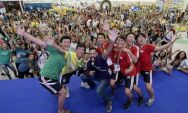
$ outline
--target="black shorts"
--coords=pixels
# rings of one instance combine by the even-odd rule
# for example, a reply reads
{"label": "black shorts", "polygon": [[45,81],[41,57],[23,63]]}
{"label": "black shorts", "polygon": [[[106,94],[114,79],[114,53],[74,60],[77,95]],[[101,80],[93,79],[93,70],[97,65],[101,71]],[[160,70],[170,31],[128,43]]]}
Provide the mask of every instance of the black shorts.
{"label": "black shorts", "polygon": [[61,85],[64,85],[69,83],[71,78],[71,76],[72,76],[76,73],[74,72],[70,73],[69,73],[62,75],[60,75],[60,80],[59,81]]}
{"label": "black shorts", "polygon": [[[118,83],[120,82],[125,79],[123,78],[125,77],[121,72],[121,70],[118,74],[117,84]],[[116,76],[116,75],[115,74],[115,76]]]}
{"label": "black shorts", "polygon": [[62,87],[59,82],[58,80],[51,79],[41,76],[39,76],[39,80],[41,85],[46,88],[49,92],[55,95],[56,94],[62,89]]}
{"label": "black shorts", "polygon": [[111,78],[111,79],[116,80],[116,78],[117,74],[113,72],[112,71]]}
{"label": "black shorts", "polygon": [[152,83],[152,71],[140,71],[140,73],[144,78],[145,83],[153,84]]}
{"label": "black shorts", "polygon": [[136,77],[132,76],[126,76],[124,77],[125,83],[125,87],[131,90],[132,90],[134,83],[134,78]]}

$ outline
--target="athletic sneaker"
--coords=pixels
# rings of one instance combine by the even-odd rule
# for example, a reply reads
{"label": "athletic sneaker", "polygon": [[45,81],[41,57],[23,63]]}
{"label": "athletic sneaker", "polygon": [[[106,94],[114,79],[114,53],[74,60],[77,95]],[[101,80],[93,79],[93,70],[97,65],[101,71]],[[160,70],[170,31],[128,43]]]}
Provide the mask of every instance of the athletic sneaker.
{"label": "athletic sneaker", "polygon": [[112,110],[112,102],[110,100],[108,103],[107,101],[106,108],[107,113],[110,113]]}
{"label": "athletic sneaker", "polygon": [[142,105],[144,101],[144,97],[142,96],[143,97],[139,97],[137,102],[138,106]]}
{"label": "athletic sneaker", "polygon": [[124,106],[123,104],[124,109],[129,110],[131,106],[132,102],[128,100],[124,103]]}
{"label": "athletic sneaker", "polygon": [[154,97],[152,100],[151,98],[147,100],[149,101],[146,102],[146,104],[148,107],[152,106],[154,102]]}
{"label": "athletic sneaker", "polygon": [[70,96],[69,88],[67,87],[66,86],[67,93],[66,94],[66,98],[69,98]]}
{"label": "athletic sneaker", "polygon": [[88,89],[90,89],[90,87],[88,83],[86,82],[82,82],[81,85],[81,87]]}

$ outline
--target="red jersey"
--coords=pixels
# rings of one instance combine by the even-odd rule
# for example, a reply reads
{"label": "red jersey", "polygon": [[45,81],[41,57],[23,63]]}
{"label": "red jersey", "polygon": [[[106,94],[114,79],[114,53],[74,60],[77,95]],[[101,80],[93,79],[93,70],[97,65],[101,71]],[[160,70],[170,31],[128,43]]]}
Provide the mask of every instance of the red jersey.
{"label": "red jersey", "polygon": [[154,52],[155,46],[155,45],[150,44],[147,44],[143,45],[140,49],[140,53],[139,64],[140,66],[139,67],[140,71],[148,71],[152,70],[152,53]]}
{"label": "red jersey", "polygon": [[133,71],[127,74],[126,72],[125,74],[125,70],[129,68],[132,62],[132,60],[129,55],[128,53],[121,52],[120,54],[120,51],[115,50],[114,59],[115,59],[115,63],[118,63],[118,58],[119,60],[120,70],[123,75],[126,76],[135,76],[136,69],[135,71],[136,68],[133,68]]}
{"label": "red jersey", "polygon": [[[139,58],[139,47],[135,45],[134,45],[132,46],[131,46],[130,50],[135,57]],[[134,71],[136,71],[133,73],[137,73],[134,75],[136,76],[138,72],[139,74],[139,62],[135,63],[134,64],[134,69],[135,67]]]}
{"label": "red jersey", "polygon": [[109,46],[109,43],[108,42],[104,42],[102,46],[103,47],[100,47],[96,48],[96,52],[100,55],[105,52],[103,51],[108,48],[107,47]]}

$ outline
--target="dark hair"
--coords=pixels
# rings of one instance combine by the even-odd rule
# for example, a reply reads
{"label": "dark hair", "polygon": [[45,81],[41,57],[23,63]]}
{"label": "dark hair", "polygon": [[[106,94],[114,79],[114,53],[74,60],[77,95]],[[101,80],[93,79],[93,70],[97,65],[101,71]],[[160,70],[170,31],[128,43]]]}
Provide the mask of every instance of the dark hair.
{"label": "dark hair", "polygon": [[96,48],[92,47],[88,49],[90,50],[88,51],[92,50],[96,50]]}
{"label": "dark hair", "polygon": [[[167,52],[165,51],[160,51],[159,55],[158,53],[158,59],[160,57],[162,59],[163,59],[167,56]],[[160,55],[162,52],[165,52],[165,55],[161,57]]]}
{"label": "dark hair", "polygon": [[136,41],[140,35],[141,36],[146,38],[146,35],[143,33],[138,33],[135,38]]}
{"label": "dark hair", "polygon": [[84,52],[86,50],[85,47],[85,45],[81,43],[82,44],[78,44],[76,48],[78,49],[79,48],[84,48]]}
{"label": "dark hair", "polygon": [[104,33],[99,33],[98,32],[97,39],[99,35],[102,35],[105,39],[105,37]]}
{"label": "dark hair", "polygon": [[125,42],[126,38],[126,35],[125,34],[121,34],[117,37],[124,40]]}
{"label": "dark hair", "polygon": [[62,36],[62,38],[60,40],[61,44],[64,39],[69,39],[71,42],[71,38],[69,36],[65,35],[66,36]]}
{"label": "dark hair", "polygon": [[187,59],[187,56],[185,51],[180,51],[175,57],[174,59],[180,59],[180,54],[183,52],[185,55],[183,59],[181,60]]}
{"label": "dark hair", "polygon": [[85,48],[85,45],[82,43],[81,43],[77,45],[77,48]]}
{"label": "dark hair", "polygon": [[[174,58],[174,60],[170,63],[172,66],[177,59],[179,62],[178,67],[180,65],[181,61],[184,61],[182,60],[187,59],[187,56],[185,51],[180,51]],[[185,55],[183,59],[180,59],[180,54],[183,52]]]}
{"label": "dark hair", "polygon": [[125,41],[130,34],[131,34],[135,36],[136,35],[132,32],[130,32],[126,34],[126,36]]}

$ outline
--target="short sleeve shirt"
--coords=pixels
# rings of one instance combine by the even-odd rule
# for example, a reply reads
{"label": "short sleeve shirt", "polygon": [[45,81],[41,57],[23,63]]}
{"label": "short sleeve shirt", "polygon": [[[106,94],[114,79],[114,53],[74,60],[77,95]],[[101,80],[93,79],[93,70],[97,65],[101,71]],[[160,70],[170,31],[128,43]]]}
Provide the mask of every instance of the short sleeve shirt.
{"label": "short sleeve shirt", "polygon": [[9,64],[10,62],[12,51],[13,50],[1,50],[0,53],[0,64]]}
{"label": "short sleeve shirt", "polygon": [[150,44],[147,44],[143,45],[140,49],[139,65],[141,65],[139,67],[140,71],[148,71],[152,70],[152,53],[154,52],[155,46],[155,45]]}
{"label": "short sleeve shirt", "polygon": [[49,57],[46,62],[46,63],[41,70],[40,75],[45,77],[48,78],[56,80],[58,80],[58,79],[63,67],[64,67],[65,63],[65,61],[64,54],[61,53],[56,49],[49,45],[47,45],[47,50],[49,53]]}

